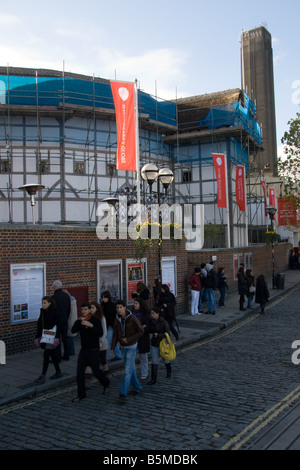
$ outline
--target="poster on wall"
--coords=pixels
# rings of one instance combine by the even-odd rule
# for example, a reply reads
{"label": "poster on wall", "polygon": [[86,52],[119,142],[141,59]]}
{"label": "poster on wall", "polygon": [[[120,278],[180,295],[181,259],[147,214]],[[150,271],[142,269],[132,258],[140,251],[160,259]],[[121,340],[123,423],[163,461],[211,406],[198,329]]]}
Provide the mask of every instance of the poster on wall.
{"label": "poster on wall", "polygon": [[241,253],[237,254],[233,254],[233,279],[237,281],[237,275],[241,264],[244,264],[244,270],[245,272],[248,268],[249,269],[253,270],[253,252],[251,253],[244,253],[246,254]]}
{"label": "poster on wall", "polygon": [[162,260],[162,284],[166,284],[168,285],[171,292],[176,296],[177,294],[176,272],[176,257],[163,257]]}
{"label": "poster on wall", "polygon": [[109,291],[112,297],[113,303],[117,300],[122,298],[122,264],[121,260],[107,260],[103,261],[97,261],[97,294],[98,302],[101,303],[101,294],[105,291]]}
{"label": "poster on wall", "polygon": [[147,285],[146,266],[146,259],[144,258],[138,261],[131,259],[126,259],[126,285],[127,305],[133,304],[132,293],[136,291],[138,282],[140,281]]}
{"label": "poster on wall", "polygon": [[42,299],[45,294],[46,276],[46,263],[33,263],[31,264],[14,264],[10,265],[10,283],[11,305],[11,324],[15,324],[29,322],[37,321],[39,317],[42,304]]}

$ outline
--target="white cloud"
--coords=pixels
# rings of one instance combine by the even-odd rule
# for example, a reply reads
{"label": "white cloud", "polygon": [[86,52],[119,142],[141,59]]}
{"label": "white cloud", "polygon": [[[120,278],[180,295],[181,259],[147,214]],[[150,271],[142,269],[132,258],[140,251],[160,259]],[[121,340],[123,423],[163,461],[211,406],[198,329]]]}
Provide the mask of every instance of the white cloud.
{"label": "white cloud", "polygon": [[140,88],[146,92],[165,99],[175,98],[176,94],[176,86],[180,83],[185,81],[186,75],[184,70],[187,59],[187,54],[174,49],[161,48],[156,50],[150,50],[139,56],[122,56],[118,53],[111,53],[111,51],[101,52],[100,56],[105,57],[105,63],[101,63],[101,73],[104,78],[133,81],[137,79],[140,85]]}
{"label": "white cloud", "polygon": [[0,26],[3,27],[13,25],[20,23],[20,18],[14,15],[4,13],[0,13]]}

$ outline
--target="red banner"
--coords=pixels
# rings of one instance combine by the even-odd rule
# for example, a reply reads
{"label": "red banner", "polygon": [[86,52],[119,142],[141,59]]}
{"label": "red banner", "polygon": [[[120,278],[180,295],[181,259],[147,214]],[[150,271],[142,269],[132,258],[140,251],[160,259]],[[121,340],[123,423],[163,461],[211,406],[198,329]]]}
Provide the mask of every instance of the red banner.
{"label": "red banner", "polygon": [[240,165],[238,165],[236,169],[236,198],[237,204],[240,210],[240,211],[245,212],[246,210],[246,203],[245,198],[246,200],[245,193],[245,167]]}
{"label": "red banner", "polygon": [[[264,204],[266,210],[267,202],[267,196],[266,183],[263,179],[261,182],[261,184],[263,189],[264,197]],[[265,216],[267,216],[267,212],[265,210]]]}
{"label": "red banner", "polygon": [[217,182],[217,199],[219,208],[227,208],[227,199],[226,176],[226,159],[225,154],[212,154]]}
{"label": "red banner", "polygon": [[132,171],[136,171],[136,131],[135,126],[134,87],[134,83],[119,82],[111,81],[111,86],[114,102],[116,115],[117,135],[117,161],[116,168],[119,170]]}
{"label": "red banner", "polygon": [[278,198],[278,224],[279,226],[284,225],[293,225],[293,226],[297,225],[297,210],[295,204],[290,199],[286,198]]}

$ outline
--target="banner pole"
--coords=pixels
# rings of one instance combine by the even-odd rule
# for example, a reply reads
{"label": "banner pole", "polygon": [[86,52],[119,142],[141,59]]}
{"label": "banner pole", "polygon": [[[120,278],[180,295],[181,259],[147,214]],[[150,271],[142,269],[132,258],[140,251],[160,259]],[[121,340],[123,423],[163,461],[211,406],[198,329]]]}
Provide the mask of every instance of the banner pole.
{"label": "banner pole", "polygon": [[[137,79],[135,79],[135,88],[134,86],[135,94],[135,132],[136,154],[136,173],[137,195],[137,204],[141,204],[140,183],[140,171],[139,150],[139,135],[138,114],[138,98]],[[141,217],[140,208],[141,207],[137,206],[139,212],[138,213],[138,223],[142,222],[141,221]]]}
{"label": "banner pole", "polygon": [[225,159],[225,168],[226,194],[226,205],[227,223],[227,232],[228,244],[228,248],[232,247],[231,246],[230,237],[230,216],[229,207],[228,188],[228,177],[227,158],[227,154],[226,151],[224,155]]}

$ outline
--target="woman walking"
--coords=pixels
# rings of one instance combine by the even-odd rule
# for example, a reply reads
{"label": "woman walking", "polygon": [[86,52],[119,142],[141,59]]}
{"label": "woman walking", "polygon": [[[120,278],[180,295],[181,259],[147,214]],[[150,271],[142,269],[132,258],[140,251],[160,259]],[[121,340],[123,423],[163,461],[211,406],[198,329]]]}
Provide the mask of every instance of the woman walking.
{"label": "woman walking", "polygon": [[248,309],[252,308],[252,302],[254,297],[255,289],[255,279],[251,269],[247,269],[246,271],[247,289],[247,294],[248,302],[247,307]]}
{"label": "woman walking", "polygon": [[245,311],[246,309],[244,308],[245,296],[247,293],[247,282],[246,277],[244,272],[244,268],[241,266],[238,271],[238,276],[237,274],[238,282],[238,292],[240,296],[239,302],[240,310],[241,311]]}
{"label": "woman walking", "polygon": [[168,324],[171,331],[176,339],[177,340],[179,339],[179,335],[173,324],[175,320],[175,312],[176,300],[174,294],[170,290],[168,284],[163,284],[161,287],[161,294],[159,300],[159,307],[163,317],[164,317]]}
{"label": "woman walking", "polygon": [[[48,296],[44,296],[42,299],[42,307],[40,311],[40,315],[38,320],[36,337],[34,342],[37,347],[41,347],[44,351],[43,358],[43,364],[42,373],[39,378],[34,382],[37,384],[42,384],[44,383],[50,360],[51,359],[56,371],[54,375],[49,378],[54,379],[61,377],[61,371],[59,365],[58,358],[56,352],[56,348],[59,343],[59,339],[60,331],[59,331],[57,314],[55,301],[52,297]],[[54,342],[54,344],[48,344],[41,342],[42,338],[43,329],[48,330],[53,329],[56,325],[56,332]]]}
{"label": "woman walking", "polygon": [[265,314],[265,306],[270,297],[268,287],[264,275],[259,275],[257,278],[256,285],[256,289],[255,302],[259,304],[260,304],[261,310],[261,314]]}
{"label": "woman walking", "polygon": [[96,316],[100,319],[102,326],[103,333],[101,337],[100,338],[100,363],[102,366],[104,372],[107,373],[109,372],[109,369],[106,358],[107,354],[108,347],[107,334],[107,326],[106,321],[101,305],[95,301],[93,301],[89,304],[91,304],[91,314]]}
{"label": "woman walking", "polygon": [[[152,361],[151,372],[151,381],[147,383],[150,385],[157,383],[158,364],[160,355],[160,341],[165,337],[165,333],[170,333],[169,326],[166,320],[161,316],[159,308],[155,307],[151,311],[151,318],[150,323],[146,331],[152,334],[151,343],[151,357]],[[171,377],[171,362],[164,359],[165,366],[167,371],[167,378]]]}

